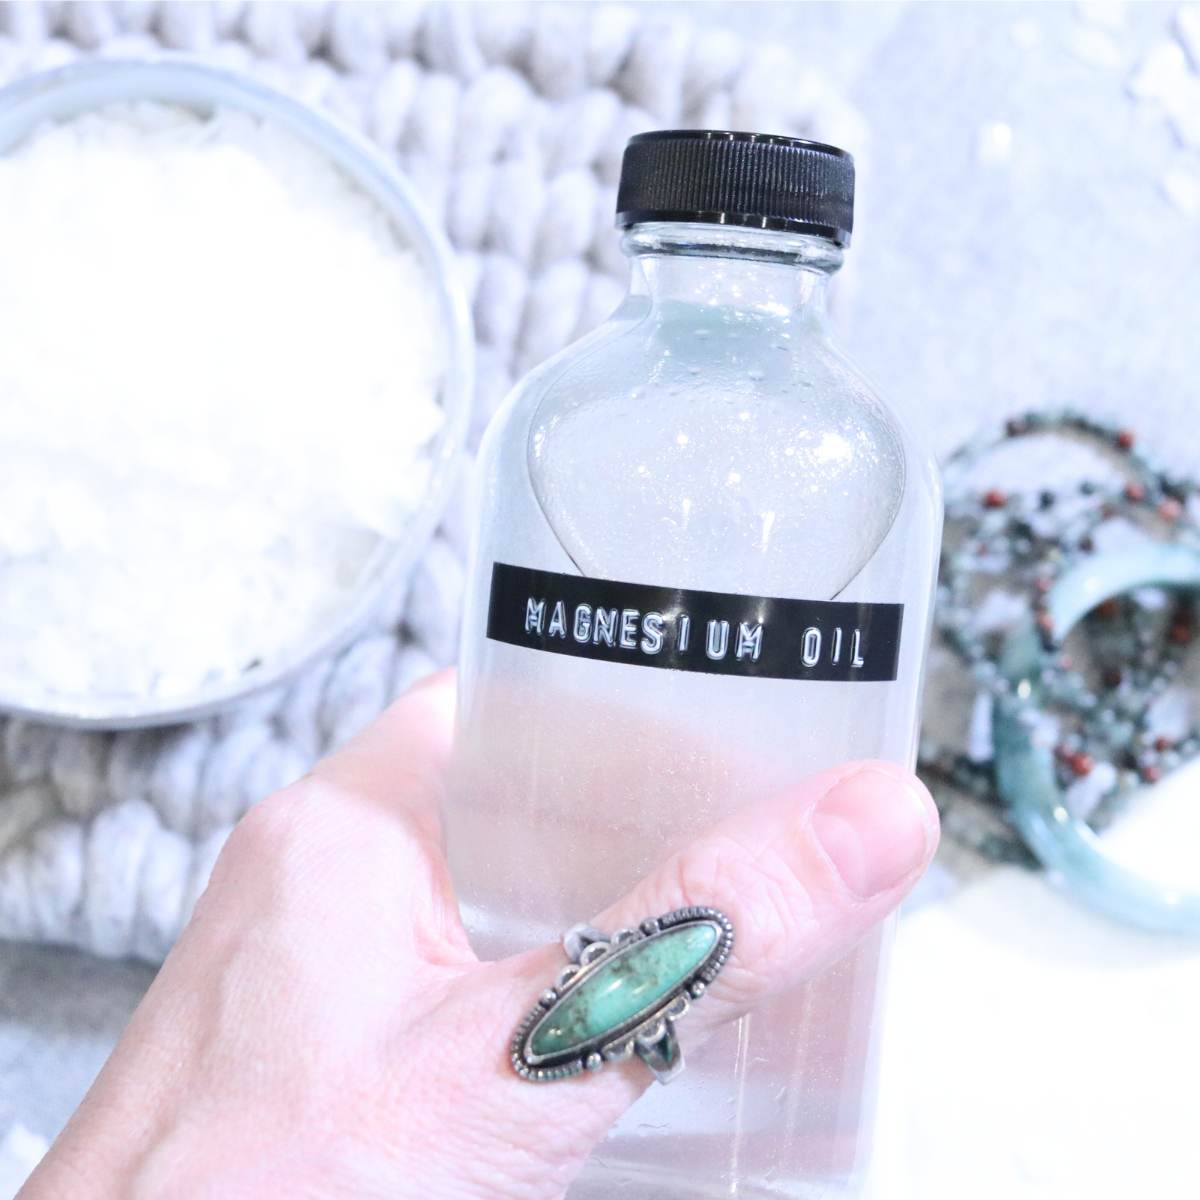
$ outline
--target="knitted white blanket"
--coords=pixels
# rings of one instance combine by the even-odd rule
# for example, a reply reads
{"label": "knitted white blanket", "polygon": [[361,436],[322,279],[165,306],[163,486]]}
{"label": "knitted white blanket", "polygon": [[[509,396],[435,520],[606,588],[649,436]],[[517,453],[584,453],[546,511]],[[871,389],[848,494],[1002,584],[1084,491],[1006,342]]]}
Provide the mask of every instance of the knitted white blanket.
{"label": "knitted white blanket", "polygon": [[[862,145],[859,121],[819,75],[778,46],[750,47],[729,33],[643,17],[634,9],[577,4],[171,3],[33,3],[0,1],[0,82],[86,54],[127,55],[172,49],[249,70],[356,125],[398,158],[456,247],[473,308],[478,347],[477,420],[471,446],[513,379],[604,318],[622,293],[625,270],[612,229],[613,194],[623,145],[630,134],[654,126],[712,126],[813,134],[829,141]],[[459,498],[410,582],[354,646],[291,683],[216,719],[166,730],[97,735],[0,720],[0,937],[75,945],[106,956],[160,961],[186,919],[231,826],[254,800],[296,778],[320,755],[358,730],[414,679],[454,659],[464,567],[465,515]]]}

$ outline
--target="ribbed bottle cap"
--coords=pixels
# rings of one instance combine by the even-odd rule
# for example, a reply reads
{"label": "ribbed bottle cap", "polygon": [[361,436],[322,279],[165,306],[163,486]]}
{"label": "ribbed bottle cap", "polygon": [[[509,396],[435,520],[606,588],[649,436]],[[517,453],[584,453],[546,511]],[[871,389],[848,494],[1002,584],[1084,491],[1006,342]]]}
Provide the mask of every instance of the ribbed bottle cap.
{"label": "ribbed bottle cap", "polygon": [[752,133],[705,130],[670,130],[642,133],[630,139],[624,155],[617,201],[617,225],[623,227],[646,221],[698,222],[815,234],[843,247],[849,243],[853,225],[854,167],[853,157],[837,147],[801,139]]}

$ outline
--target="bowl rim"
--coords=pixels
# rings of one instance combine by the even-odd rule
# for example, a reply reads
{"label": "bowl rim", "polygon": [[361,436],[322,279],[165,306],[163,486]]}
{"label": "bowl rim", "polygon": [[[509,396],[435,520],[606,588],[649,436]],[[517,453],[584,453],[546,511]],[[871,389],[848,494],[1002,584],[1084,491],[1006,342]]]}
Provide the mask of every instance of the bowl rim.
{"label": "bowl rim", "polygon": [[383,541],[364,571],[364,579],[343,608],[312,640],[232,678],[217,681],[184,695],[140,700],[124,697],[41,696],[33,703],[0,689],[0,714],[73,728],[115,730],[175,724],[203,718],[287,681],[315,661],[343,650],[366,626],[385,594],[402,586],[441,521],[464,456],[471,415],[474,372],[474,340],[469,308],[453,250],[409,179],[371,141],[337,117],[247,73],[181,53],[163,52],[149,55],[90,58],[23,76],[0,89],[0,158],[48,121],[62,120],[115,103],[149,100],[195,109],[232,108],[275,123],[328,160],[381,208],[423,265],[439,310],[445,340],[443,372],[438,398],[446,417],[432,447],[430,477],[422,502],[410,513],[400,537]]}

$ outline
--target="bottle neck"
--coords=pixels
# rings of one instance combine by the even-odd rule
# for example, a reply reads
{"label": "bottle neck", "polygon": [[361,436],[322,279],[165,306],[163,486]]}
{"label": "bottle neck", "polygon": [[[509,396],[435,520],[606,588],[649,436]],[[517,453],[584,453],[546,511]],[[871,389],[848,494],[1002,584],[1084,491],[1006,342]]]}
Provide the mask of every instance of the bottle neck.
{"label": "bottle neck", "polygon": [[622,249],[633,260],[632,294],[648,296],[652,306],[670,302],[707,306],[725,306],[768,317],[824,323],[828,279],[843,263],[842,249],[817,236],[695,223],[649,222],[632,226],[623,234]]}

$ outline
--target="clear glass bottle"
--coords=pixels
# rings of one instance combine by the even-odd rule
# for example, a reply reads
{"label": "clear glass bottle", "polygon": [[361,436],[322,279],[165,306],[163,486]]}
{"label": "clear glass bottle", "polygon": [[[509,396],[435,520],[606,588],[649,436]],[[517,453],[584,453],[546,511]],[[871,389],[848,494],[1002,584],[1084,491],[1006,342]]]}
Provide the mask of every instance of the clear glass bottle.
{"label": "clear glass bottle", "polygon": [[[749,801],[850,758],[884,758],[912,765],[941,522],[940,489],[930,460],[830,341],[824,308],[828,278],[840,265],[850,217],[831,222],[828,195],[804,196],[803,185],[767,199],[727,190],[710,201],[704,188],[722,187],[724,159],[704,160],[705,140],[742,139],[735,151],[797,149],[816,193],[853,163],[840,151],[785,139],[695,132],[656,136],[681,147],[653,146],[622,178],[624,246],[632,260],[632,289],[605,325],[529,375],[512,393],[487,432],[480,462],[479,532],[471,572],[460,673],[460,712],[454,783],[447,812],[449,856],[468,928],[480,952],[490,958],[555,939],[573,923],[589,919],[709,824]],[[688,1069],[667,1088],[651,1087],[596,1153],[570,1195],[576,1197],[830,1196],[856,1195],[872,1109],[881,955],[890,929],[885,925],[820,978],[688,1054]],[[839,633],[775,599],[904,607],[890,668],[871,676],[870,622]],[[750,613],[767,616],[761,648],[786,643],[790,657],[755,652],[753,626],[712,634],[695,611],[694,643],[681,655],[679,613],[671,604],[703,609],[706,594],[744,596]],[[665,633],[647,622],[645,596],[593,580],[664,588]],[[553,573],[528,607],[503,566]],[[654,156],[668,150],[701,156],[700,170],[671,175]],[[614,595],[633,597],[602,630],[596,614]],[[567,594],[565,630],[555,630],[555,579]],[[601,588],[581,620],[578,589]]]}

